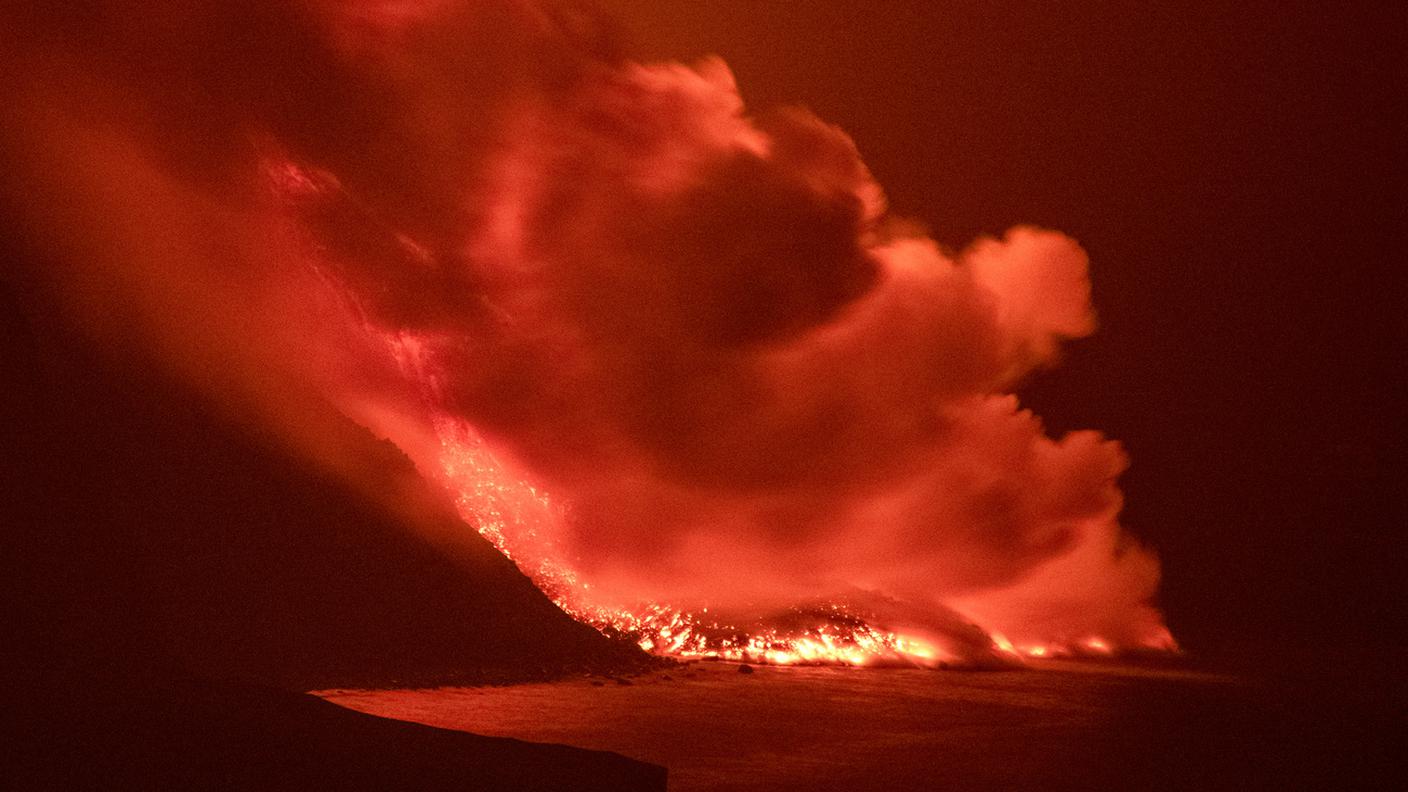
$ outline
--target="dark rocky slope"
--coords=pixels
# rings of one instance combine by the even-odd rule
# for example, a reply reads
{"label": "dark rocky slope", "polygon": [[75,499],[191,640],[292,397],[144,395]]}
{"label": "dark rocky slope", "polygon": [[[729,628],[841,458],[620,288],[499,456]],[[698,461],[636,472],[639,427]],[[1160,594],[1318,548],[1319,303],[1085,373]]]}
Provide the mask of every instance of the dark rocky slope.
{"label": "dark rocky slope", "polygon": [[[447,501],[418,480],[409,461],[394,448],[328,410],[319,429],[339,433],[338,444],[356,457],[361,479],[403,489],[418,482],[419,527],[338,475],[320,471],[253,425],[236,422],[146,366],[116,363],[92,352],[42,316],[43,298],[17,299],[13,282],[5,306],[5,358],[9,363],[4,446],[9,556],[18,563],[9,578],[49,634],[117,648],[151,647],[206,675],[247,678],[293,687],[424,682],[469,677],[508,681],[641,662],[641,654],[571,620],[543,596],[513,565],[458,520]],[[454,532],[464,538],[452,547],[432,545],[422,536]]]}
{"label": "dark rocky slope", "polygon": [[[581,671],[622,671],[649,663],[635,647],[610,641],[564,615],[500,554],[461,524],[444,498],[418,479],[402,454],[329,410],[317,420],[355,460],[355,479],[415,490],[416,510],[398,510],[348,480],[309,463],[255,425],[216,408],[145,360],[102,353],[57,321],[32,262],[8,241],[0,290],[0,335],[6,370],[0,417],[0,587],[6,618],[3,659],[11,758],[0,776],[27,782],[19,788],[93,785],[200,788],[662,788],[664,771],[609,755],[478,738],[357,715],[291,691],[340,686],[541,679]],[[421,538],[451,531],[469,535],[451,548]]]}

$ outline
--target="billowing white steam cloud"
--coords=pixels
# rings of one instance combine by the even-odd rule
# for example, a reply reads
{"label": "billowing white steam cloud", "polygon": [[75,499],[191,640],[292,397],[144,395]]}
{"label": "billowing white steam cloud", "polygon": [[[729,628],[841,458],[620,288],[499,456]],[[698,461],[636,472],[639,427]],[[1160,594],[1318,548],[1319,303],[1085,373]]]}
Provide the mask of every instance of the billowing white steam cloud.
{"label": "billowing white steam cloud", "polygon": [[88,16],[0,19],[25,34],[6,64],[35,78],[8,89],[17,179],[34,233],[52,235],[88,314],[161,346],[181,368],[249,399],[312,448],[316,440],[282,398],[289,388],[317,390],[401,443],[429,473],[441,460],[436,427],[466,423],[567,508],[552,544],[606,599],[767,608],[860,590],[966,616],[1015,640],[1074,642],[1093,635],[1129,647],[1167,640],[1153,607],[1158,564],[1117,525],[1122,450],[1092,431],[1052,440],[1008,392],[1023,375],[1054,361],[1061,341],[1093,332],[1085,252],[1062,234],[1023,227],[954,254],[886,216],[883,196],[846,134],[797,109],[747,116],[725,64],[641,65],[623,60],[590,16],[570,6],[502,1],[187,4],[174,11],[110,1]]}

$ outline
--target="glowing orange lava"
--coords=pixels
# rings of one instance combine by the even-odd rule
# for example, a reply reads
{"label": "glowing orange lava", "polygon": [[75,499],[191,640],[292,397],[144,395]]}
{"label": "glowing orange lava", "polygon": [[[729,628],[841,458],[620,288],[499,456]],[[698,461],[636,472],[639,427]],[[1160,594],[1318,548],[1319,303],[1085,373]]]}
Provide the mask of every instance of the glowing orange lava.
{"label": "glowing orange lava", "polygon": [[[440,464],[445,484],[456,494],[456,505],[462,517],[516,564],[566,613],[612,637],[634,642],[647,652],[662,656],[780,665],[815,665],[944,667],[968,661],[921,637],[878,629],[839,603],[791,611],[772,621],[733,621],[710,614],[708,607],[692,612],[656,602],[631,608],[598,604],[591,586],[563,561],[553,539],[567,511],[536,486],[520,478],[490,450],[481,436],[471,426],[450,417],[436,423],[441,442]],[[999,633],[990,633],[992,657],[1008,659],[1111,655],[1115,651],[1109,641],[1094,636],[1066,644],[1049,643],[1016,645]]]}

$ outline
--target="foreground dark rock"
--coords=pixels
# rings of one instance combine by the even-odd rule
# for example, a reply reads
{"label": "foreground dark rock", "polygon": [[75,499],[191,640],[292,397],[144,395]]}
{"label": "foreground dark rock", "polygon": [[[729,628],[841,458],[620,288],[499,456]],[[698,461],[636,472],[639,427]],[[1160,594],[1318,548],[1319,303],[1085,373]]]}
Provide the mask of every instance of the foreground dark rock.
{"label": "foreground dark rock", "polygon": [[141,673],[129,668],[118,671],[67,669],[15,693],[3,718],[12,736],[0,765],[0,787],[16,790],[50,789],[417,790],[563,790],[627,792],[665,789],[666,769],[611,753],[474,735],[353,712],[310,695],[196,681],[177,672]]}

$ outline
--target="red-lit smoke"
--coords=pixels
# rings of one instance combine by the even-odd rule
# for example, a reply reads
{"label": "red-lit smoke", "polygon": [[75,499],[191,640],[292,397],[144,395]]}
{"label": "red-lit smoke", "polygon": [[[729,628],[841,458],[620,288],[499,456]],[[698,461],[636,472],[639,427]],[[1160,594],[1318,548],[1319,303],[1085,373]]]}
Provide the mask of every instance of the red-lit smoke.
{"label": "red-lit smoke", "polygon": [[996,633],[1020,646],[1154,646],[1170,641],[1153,608],[1158,563],[1119,528],[1121,448],[1092,431],[1052,439],[1009,392],[1024,375],[1054,362],[1062,342],[1094,331],[1085,252],[1059,233],[1024,227],[951,253],[886,213],[884,198],[847,135],[800,109],[747,114],[724,63],[641,65],[625,59],[598,18],[567,4],[510,2],[188,3],[174,10],[112,0],[84,14],[0,17],[20,39],[6,65],[33,78],[8,87],[14,168],[8,191],[36,236],[51,242],[77,311],[101,330],[159,347],[179,369],[226,396],[246,402],[320,458],[336,461],[287,394],[317,393],[399,444],[546,585],[565,580],[588,605],[639,612],[646,603],[757,614],[843,601],[958,653]]}

